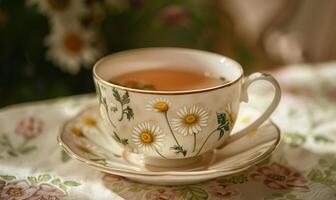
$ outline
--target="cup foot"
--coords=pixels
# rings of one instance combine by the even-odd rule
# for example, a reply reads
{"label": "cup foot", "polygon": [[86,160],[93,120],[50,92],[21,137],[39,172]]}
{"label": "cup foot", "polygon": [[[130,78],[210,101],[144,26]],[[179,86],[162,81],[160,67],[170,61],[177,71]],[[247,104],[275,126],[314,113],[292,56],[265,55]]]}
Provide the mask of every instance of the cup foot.
{"label": "cup foot", "polygon": [[[178,159],[164,159],[147,157],[139,154],[133,153],[128,151],[124,151],[123,154],[124,159],[131,163],[132,164],[140,166],[144,166],[149,167],[165,169],[169,168],[171,169],[176,168],[195,167],[204,160],[202,155],[194,157]],[[212,157],[212,153],[211,151],[211,155]]]}

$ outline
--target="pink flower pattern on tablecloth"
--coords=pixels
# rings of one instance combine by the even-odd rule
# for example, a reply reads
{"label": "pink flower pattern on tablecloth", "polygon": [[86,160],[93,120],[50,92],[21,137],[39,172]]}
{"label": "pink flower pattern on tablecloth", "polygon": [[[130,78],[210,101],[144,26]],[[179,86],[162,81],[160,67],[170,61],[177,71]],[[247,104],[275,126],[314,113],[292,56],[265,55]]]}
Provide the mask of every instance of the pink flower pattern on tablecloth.
{"label": "pink flower pattern on tablecloth", "polygon": [[125,180],[125,178],[123,177],[111,174],[105,174],[102,178],[103,181],[106,182],[113,182]]}
{"label": "pink flower pattern on tablecloth", "polygon": [[1,194],[3,189],[6,184],[6,182],[2,180],[0,180],[0,194]]}
{"label": "pink flower pattern on tablecloth", "polygon": [[208,191],[214,197],[216,197],[222,199],[231,199],[232,197],[240,195],[240,192],[237,190],[231,187],[229,187],[225,185],[213,185],[215,186],[211,186]]}
{"label": "pink flower pattern on tablecloth", "polygon": [[151,191],[146,194],[146,200],[177,200],[177,197],[175,193],[171,191],[169,191],[163,188],[162,188],[155,190]]}
{"label": "pink flower pattern on tablecloth", "polygon": [[0,199],[3,200],[26,200],[28,199],[37,192],[39,188],[38,186],[30,185],[28,181],[24,180],[14,180],[16,181],[11,181],[6,183],[6,184],[3,188],[0,194]]}
{"label": "pink flower pattern on tablecloth", "polygon": [[43,121],[37,118],[31,116],[26,118],[25,118],[19,122],[15,130],[16,133],[23,136],[26,140],[32,139],[33,138],[40,134],[41,134],[43,126]]}
{"label": "pink flower pattern on tablecloth", "polygon": [[264,184],[268,187],[275,190],[287,190],[285,189],[292,190],[305,191],[309,191],[309,187],[307,185],[307,181],[300,173],[292,171],[289,169],[277,163],[273,163],[269,166],[264,166],[260,167],[256,170],[250,174],[250,177],[255,180],[258,180],[263,181]]}
{"label": "pink flower pattern on tablecloth", "polygon": [[40,185],[39,184],[39,189],[33,196],[28,199],[30,200],[60,200],[65,196],[64,192],[57,188],[51,185],[44,183]]}

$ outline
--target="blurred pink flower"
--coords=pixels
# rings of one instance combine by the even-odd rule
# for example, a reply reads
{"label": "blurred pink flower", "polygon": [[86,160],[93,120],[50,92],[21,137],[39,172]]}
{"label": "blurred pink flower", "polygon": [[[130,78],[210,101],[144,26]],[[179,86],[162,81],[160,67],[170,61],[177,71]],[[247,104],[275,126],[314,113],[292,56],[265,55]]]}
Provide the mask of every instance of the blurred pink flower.
{"label": "blurred pink flower", "polygon": [[261,180],[268,187],[275,190],[283,190],[287,189],[303,191],[309,191],[309,189],[307,185],[307,181],[302,175],[297,172],[292,171],[289,169],[281,165],[273,162],[271,166],[264,166],[259,168],[255,171],[250,174],[250,177],[255,180]]}
{"label": "blurred pink flower", "polygon": [[225,185],[215,185],[211,187],[210,186],[209,193],[211,194],[215,197],[218,197],[222,199],[231,199],[232,197],[240,195],[240,192],[237,190],[233,188],[229,187]]}
{"label": "blurred pink flower", "polygon": [[43,121],[37,118],[35,118],[31,116],[24,119],[19,122],[15,130],[16,133],[21,135],[26,139],[28,140],[33,138],[38,135],[41,134],[43,126]]}
{"label": "blurred pink flower", "polygon": [[161,188],[163,189],[159,189],[151,191],[146,194],[146,199],[149,200],[177,200],[177,197],[175,193],[171,191],[166,191],[168,190]]}
{"label": "blurred pink flower", "polygon": [[162,23],[167,25],[184,27],[188,26],[190,22],[190,17],[186,10],[182,7],[177,5],[172,5],[167,7],[162,10],[159,17]]}
{"label": "blurred pink flower", "polygon": [[33,185],[31,185],[25,180],[14,180],[16,181],[7,182],[7,183],[3,188],[0,195],[0,199],[3,200],[26,200],[28,199],[38,191],[38,187]]}
{"label": "blurred pink flower", "polygon": [[109,174],[105,174],[102,178],[104,182],[113,182],[125,180],[125,178],[120,176]]}
{"label": "blurred pink flower", "polygon": [[57,188],[51,185],[45,183],[40,185],[39,186],[40,189],[32,196],[28,199],[26,200],[60,200],[65,196],[64,192]]}

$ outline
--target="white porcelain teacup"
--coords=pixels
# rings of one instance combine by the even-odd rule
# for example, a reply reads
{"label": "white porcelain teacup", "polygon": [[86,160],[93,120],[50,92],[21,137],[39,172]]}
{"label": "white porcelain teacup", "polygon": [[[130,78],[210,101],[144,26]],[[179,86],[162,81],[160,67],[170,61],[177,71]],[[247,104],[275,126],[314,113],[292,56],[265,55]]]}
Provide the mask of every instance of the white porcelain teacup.
{"label": "white porcelain teacup", "polygon": [[[255,73],[245,78],[242,67],[236,62],[231,59],[221,55],[198,50],[175,48],[144,48],[146,49],[131,50],[107,56],[98,61],[94,67],[93,74],[98,98],[100,105],[100,111],[102,119],[105,123],[108,131],[111,135],[124,149],[127,154],[135,154],[143,156],[145,164],[160,166],[177,166],[186,165],[198,160],[202,154],[213,150],[239,138],[256,129],[269,117],[279,103],[281,93],[279,85],[272,76],[264,73]],[[169,66],[177,66],[184,67],[184,70],[200,70],[223,77],[229,81],[214,87],[184,91],[159,91],[134,89],[121,86],[108,82],[110,78],[129,72],[147,69],[155,69]],[[232,129],[235,123],[241,101],[247,102],[248,98],[247,92],[249,85],[258,80],[266,80],[274,86],[275,94],[272,102],[263,114],[255,121],[240,132],[230,135]]]}

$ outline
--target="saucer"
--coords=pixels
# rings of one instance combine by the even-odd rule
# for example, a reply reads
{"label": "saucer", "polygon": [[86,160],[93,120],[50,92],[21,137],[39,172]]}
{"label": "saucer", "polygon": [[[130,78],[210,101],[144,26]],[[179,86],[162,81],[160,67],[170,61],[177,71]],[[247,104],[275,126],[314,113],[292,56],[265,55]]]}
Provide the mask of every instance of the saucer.
{"label": "saucer", "polygon": [[[149,166],[142,162],[141,155],[135,154],[130,155],[119,146],[105,128],[99,114],[97,106],[92,106],[85,109],[76,116],[65,123],[58,137],[59,144],[69,155],[86,164],[95,168],[100,171],[121,176],[140,182],[159,185],[174,185],[198,183],[222,176],[229,175],[242,171],[254,165],[270,156],[277,146],[280,140],[280,130],[271,120],[267,120],[261,127],[240,139],[226,145],[220,149],[213,150],[202,155],[198,162],[187,166],[173,168]],[[245,105],[241,107],[235,126],[232,132],[232,134],[242,129],[252,122],[262,113],[251,107]]]}

